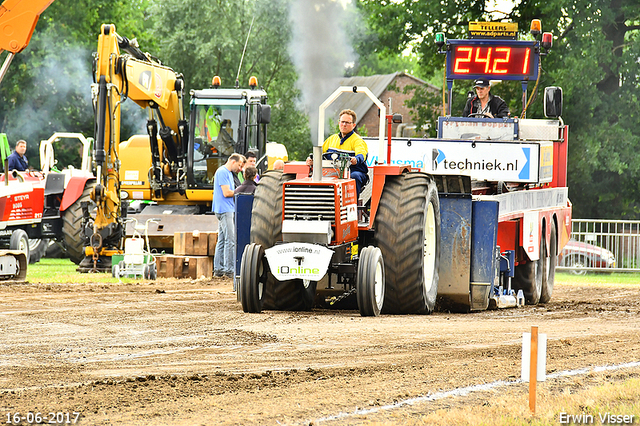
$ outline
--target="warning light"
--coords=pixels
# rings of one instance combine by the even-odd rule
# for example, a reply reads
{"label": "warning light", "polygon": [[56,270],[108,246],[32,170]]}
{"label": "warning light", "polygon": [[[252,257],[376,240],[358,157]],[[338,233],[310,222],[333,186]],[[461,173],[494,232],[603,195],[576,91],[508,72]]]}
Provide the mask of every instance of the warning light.
{"label": "warning light", "polygon": [[253,76],[251,76],[249,80],[249,86],[253,89],[254,89],[258,86],[258,82],[257,77]]}
{"label": "warning light", "polygon": [[442,32],[437,32],[435,36],[435,43],[438,48],[439,52],[442,48],[442,47],[445,43],[445,34]]}
{"label": "warning light", "polygon": [[552,33],[548,32],[544,32],[542,36],[542,40],[541,44],[542,46],[545,50],[549,50],[551,48],[552,44]]}
{"label": "warning light", "polygon": [[538,19],[534,19],[531,21],[530,32],[531,34],[535,36],[539,35],[541,32],[541,21]]}
{"label": "warning light", "polygon": [[214,76],[212,80],[212,87],[215,88],[219,88],[221,84],[221,80],[219,76]]}

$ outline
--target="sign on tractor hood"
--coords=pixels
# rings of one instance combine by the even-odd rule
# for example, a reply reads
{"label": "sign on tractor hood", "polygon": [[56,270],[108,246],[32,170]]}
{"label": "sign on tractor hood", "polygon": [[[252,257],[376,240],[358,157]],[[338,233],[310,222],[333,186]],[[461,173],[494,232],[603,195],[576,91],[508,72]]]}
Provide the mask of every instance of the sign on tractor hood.
{"label": "sign on tractor hood", "polygon": [[267,258],[271,272],[275,278],[281,281],[293,279],[306,279],[312,281],[318,281],[324,277],[328,268],[334,250],[332,250],[320,245],[305,243],[285,243],[274,246],[264,251]]}

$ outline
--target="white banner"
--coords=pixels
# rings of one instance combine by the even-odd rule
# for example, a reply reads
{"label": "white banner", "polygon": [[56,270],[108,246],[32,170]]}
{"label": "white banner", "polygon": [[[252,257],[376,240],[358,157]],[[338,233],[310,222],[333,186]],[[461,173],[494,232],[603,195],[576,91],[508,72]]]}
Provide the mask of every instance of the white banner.
{"label": "white banner", "polygon": [[[448,141],[433,139],[393,139],[391,149],[391,164],[406,164],[419,168],[424,172],[441,175],[468,175],[475,179],[480,180],[514,182],[538,182],[540,163],[540,143],[473,141]],[[379,144],[377,140],[367,140],[369,155],[367,161],[368,165],[372,165],[376,162],[386,162],[387,155],[386,151],[379,155]]]}
{"label": "white banner", "polygon": [[278,281],[283,281],[293,279],[305,279],[313,281],[318,281],[322,279],[326,273],[334,251],[320,245],[307,243],[296,243],[279,244],[264,251],[267,258],[271,272]]}

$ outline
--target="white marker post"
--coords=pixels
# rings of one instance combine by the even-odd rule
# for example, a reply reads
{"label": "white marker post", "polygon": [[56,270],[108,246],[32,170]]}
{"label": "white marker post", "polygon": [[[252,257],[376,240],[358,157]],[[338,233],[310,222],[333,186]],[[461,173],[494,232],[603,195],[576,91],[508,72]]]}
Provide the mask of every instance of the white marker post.
{"label": "white marker post", "polygon": [[524,382],[529,382],[529,409],[535,414],[536,398],[536,393],[537,381],[546,381],[546,354],[547,338],[546,334],[538,334],[538,326],[532,326],[531,333],[523,333],[522,348],[522,359],[521,380]]}

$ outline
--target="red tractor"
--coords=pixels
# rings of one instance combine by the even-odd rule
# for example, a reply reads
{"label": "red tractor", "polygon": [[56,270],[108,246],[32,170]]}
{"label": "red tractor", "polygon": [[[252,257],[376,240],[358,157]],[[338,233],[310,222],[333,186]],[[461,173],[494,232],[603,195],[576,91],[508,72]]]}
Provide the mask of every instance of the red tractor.
{"label": "red tractor", "polygon": [[[383,311],[391,313],[431,313],[435,307],[438,283],[440,211],[437,187],[432,177],[408,166],[380,165],[372,166],[371,197],[365,209],[358,206],[355,181],[348,177],[348,168],[343,158],[337,157],[330,161],[322,160],[321,147],[314,147],[313,177],[309,177],[309,167],[302,163],[285,165],[284,171],[269,171],[262,176],[254,197],[251,221],[251,243],[245,247],[240,268],[240,297],[244,312],[259,312],[263,309],[298,310],[311,309],[317,293],[335,293],[339,300],[355,293],[360,313],[364,316],[377,316]],[[381,108],[381,120],[385,119],[386,107],[366,88],[341,87],[321,106],[320,123],[324,121],[324,108],[342,93],[350,91],[365,93]],[[379,144],[385,145],[382,131]],[[317,288],[320,280],[323,288]],[[324,131],[321,123],[320,135]]]}

